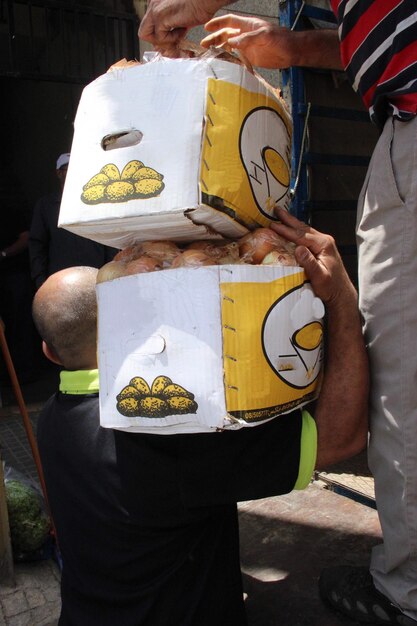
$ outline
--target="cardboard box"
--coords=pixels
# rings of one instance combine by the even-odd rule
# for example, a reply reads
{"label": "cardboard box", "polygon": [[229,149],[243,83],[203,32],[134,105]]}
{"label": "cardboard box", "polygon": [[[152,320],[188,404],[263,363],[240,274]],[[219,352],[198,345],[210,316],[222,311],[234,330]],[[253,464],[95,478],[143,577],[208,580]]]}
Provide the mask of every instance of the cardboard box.
{"label": "cardboard box", "polygon": [[124,277],[98,285],[98,353],[100,377],[100,417],[102,426],[125,430],[163,434],[186,432],[212,432],[218,429],[234,429],[256,425],[301,406],[317,397],[321,380],[323,304],[313,293],[301,267],[226,265],[197,268],[173,269]]}
{"label": "cardboard box", "polygon": [[275,203],[287,208],[289,202],[290,164],[292,125],[290,117],[278,92],[241,65],[214,58],[198,59],[163,59],[143,64],[113,69],[90,84],[83,91],[76,116],[74,138],[59,219],[59,226],[99,242],[122,249],[136,241],[163,239],[178,241],[225,237],[238,238],[257,226],[267,226],[272,220]]}

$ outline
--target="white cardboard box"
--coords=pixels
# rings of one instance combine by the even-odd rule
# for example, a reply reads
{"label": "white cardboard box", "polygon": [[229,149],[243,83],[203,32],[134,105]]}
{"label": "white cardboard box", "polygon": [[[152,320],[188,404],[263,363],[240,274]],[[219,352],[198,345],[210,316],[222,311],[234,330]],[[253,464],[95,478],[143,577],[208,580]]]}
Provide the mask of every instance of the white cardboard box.
{"label": "white cardboard box", "polygon": [[217,429],[238,428],[256,425],[301,406],[317,397],[321,380],[323,304],[313,293],[301,267],[229,265],[168,270],[124,277],[98,285],[98,354],[100,378],[100,417],[102,426],[125,430],[163,434],[186,432],[213,432]]}
{"label": "white cardboard box", "polygon": [[96,79],[83,90],[76,117],[74,137],[58,225],[73,232],[114,247],[123,248],[138,240],[165,239],[180,241],[223,237],[238,238],[257,226],[267,226],[273,218],[273,208],[277,203],[286,208],[289,202],[290,162],[292,123],[283,101],[275,90],[243,66],[214,58],[196,59],[163,59],[143,64],[114,69]]}

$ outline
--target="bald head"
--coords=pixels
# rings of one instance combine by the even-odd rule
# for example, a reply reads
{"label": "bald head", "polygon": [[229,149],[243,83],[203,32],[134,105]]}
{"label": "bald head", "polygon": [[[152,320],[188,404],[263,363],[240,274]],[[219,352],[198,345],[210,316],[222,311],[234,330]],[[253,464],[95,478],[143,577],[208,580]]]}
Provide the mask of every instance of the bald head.
{"label": "bald head", "polygon": [[96,283],[97,269],[89,267],[72,267],[60,271],[50,276],[42,285],[35,295],[32,311],[35,324],[41,337],[50,351],[67,370],[91,369],[97,367],[96,347],[97,335],[97,318]]}

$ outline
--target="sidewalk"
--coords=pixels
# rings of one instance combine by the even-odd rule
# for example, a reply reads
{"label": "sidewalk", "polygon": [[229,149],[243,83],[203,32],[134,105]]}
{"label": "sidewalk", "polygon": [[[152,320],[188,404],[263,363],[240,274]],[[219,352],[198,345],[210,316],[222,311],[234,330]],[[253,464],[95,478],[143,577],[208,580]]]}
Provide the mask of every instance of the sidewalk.
{"label": "sidewalk", "polygon": [[15,585],[0,585],[0,626],[57,626],[60,610],[60,575],[59,568],[52,559],[33,563],[27,563],[15,564],[14,569]]}
{"label": "sidewalk", "polygon": [[334,613],[321,602],[318,594],[317,581],[323,567],[338,564],[367,565],[371,547],[380,541],[381,533],[376,511],[341,495],[336,494],[313,482],[305,491],[269,499],[242,503],[239,508],[242,570],[244,574],[244,587],[248,597],[246,602],[249,626],[355,626],[356,623]]}
{"label": "sidewalk", "polygon": [[[269,499],[240,503],[239,509],[242,569],[249,626],[355,626],[355,623],[335,614],[325,607],[318,596],[317,581],[322,568],[336,563],[366,565],[370,549],[380,540],[380,530],[375,510],[327,490],[313,482],[305,491]],[[16,586],[0,589],[0,626],[56,626],[59,613],[59,570],[53,560],[15,566]]]}
{"label": "sidewalk", "polygon": [[[373,506],[373,483],[366,466],[365,453],[318,475],[305,491],[268,499],[240,503],[239,510],[241,545],[241,558],[249,626],[355,626],[355,623],[335,614],[325,607],[318,596],[317,582],[321,569],[329,565],[342,564],[367,565],[371,547],[380,541],[381,533],[377,515]],[[59,615],[59,586],[60,570],[53,559],[33,563],[15,564],[15,586],[0,586],[0,626],[55,626]],[[0,410],[0,446],[4,460],[29,476],[37,477],[19,410],[2,390],[3,406]],[[54,388],[55,382],[48,378],[21,389],[35,430],[37,413]]]}

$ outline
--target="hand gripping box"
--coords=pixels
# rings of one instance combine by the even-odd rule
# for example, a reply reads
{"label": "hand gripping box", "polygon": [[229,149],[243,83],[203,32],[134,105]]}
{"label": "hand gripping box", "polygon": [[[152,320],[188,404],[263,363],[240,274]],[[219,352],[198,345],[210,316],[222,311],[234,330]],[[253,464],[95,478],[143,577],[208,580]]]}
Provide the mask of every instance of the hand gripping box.
{"label": "hand gripping box", "polygon": [[83,90],[75,121],[75,129],[70,162],[60,211],[59,226],[99,242],[121,248],[139,240],[166,239],[181,241],[224,237],[237,238],[257,226],[267,226],[273,218],[273,207],[277,204],[286,208],[289,201],[291,135],[291,119],[277,91],[239,64],[210,57],[197,59],[170,59],[162,58],[151,62],[113,69],[90,84]]}
{"label": "hand gripping box", "polygon": [[324,305],[313,293],[301,267],[226,265],[194,268],[173,269],[124,277],[98,284],[98,354],[100,378],[100,416],[102,426],[131,431],[163,434],[205,432],[254,426],[301,406],[317,397],[321,377],[323,323]]}

